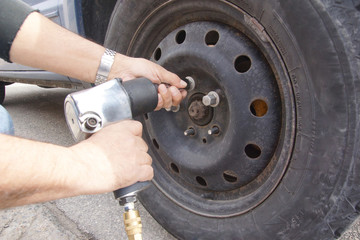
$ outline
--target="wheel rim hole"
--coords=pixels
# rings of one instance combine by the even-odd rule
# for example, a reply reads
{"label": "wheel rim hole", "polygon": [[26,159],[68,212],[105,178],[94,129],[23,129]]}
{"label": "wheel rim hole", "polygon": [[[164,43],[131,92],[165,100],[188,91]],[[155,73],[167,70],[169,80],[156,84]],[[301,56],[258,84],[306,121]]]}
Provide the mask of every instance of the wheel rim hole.
{"label": "wheel rim hole", "polygon": [[230,170],[226,170],[228,171],[224,171],[223,176],[225,180],[226,181],[232,183],[233,183],[237,182],[238,178],[235,172],[234,172]]}
{"label": "wheel rim hole", "polygon": [[160,48],[157,48],[154,55],[154,59],[157,61],[159,61],[161,57],[162,53],[162,52]]}
{"label": "wheel rim hole", "polygon": [[179,173],[179,169],[177,165],[173,163],[172,162],[170,166],[172,170],[172,171],[176,173]]}
{"label": "wheel rim hole", "polygon": [[237,72],[238,71],[240,73],[244,73],[248,71],[251,67],[252,63],[251,64],[251,60],[248,56],[242,55],[236,58],[234,66]]}
{"label": "wheel rim hole", "polygon": [[207,138],[203,138],[202,141],[205,145],[207,142]]}
{"label": "wheel rim hole", "polygon": [[197,176],[196,179],[197,183],[198,183],[202,186],[207,186],[207,183],[203,177],[199,176]]}
{"label": "wheel rim hole", "polygon": [[254,144],[248,144],[245,148],[245,152],[248,157],[253,159],[258,158],[261,154],[261,149],[258,145]]}
{"label": "wheel rim hole", "polygon": [[185,41],[186,37],[186,32],[183,30],[182,30],[178,32],[176,36],[176,42],[179,44],[181,44]]}
{"label": "wheel rim hole", "polygon": [[253,101],[250,106],[250,110],[253,115],[257,117],[261,117],[265,116],[268,110],[268,106],[265,101],[258,99],[254,101]]}
{"label": "wheel rim hole", "polygon": [[214,47],[217,43],[219,39],[219,37],[220,37],[218,32],[214,30],[209,32],[208,32],[205,37],[205,41],[207,45],[207,46],[212,47]]}
{"label": "wheel rim hole", "polygon": [[154,146],[158,149],[159,149],[159,145],[156,139],[153,139],[152,141]]}

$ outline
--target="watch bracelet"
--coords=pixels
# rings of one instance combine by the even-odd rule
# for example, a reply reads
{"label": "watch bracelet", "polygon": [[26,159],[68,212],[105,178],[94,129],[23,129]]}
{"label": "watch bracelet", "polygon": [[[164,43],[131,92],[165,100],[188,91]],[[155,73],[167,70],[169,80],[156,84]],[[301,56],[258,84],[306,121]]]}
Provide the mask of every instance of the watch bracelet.
{"label": "watch bracelet", "polygon": [[98,70],[96,76],[95,81],[95,85],[98,85],[103,83],[106,82],[112,66],[115,58],[116,52],[112,50],[106,48],[104,54],[102,55]]}

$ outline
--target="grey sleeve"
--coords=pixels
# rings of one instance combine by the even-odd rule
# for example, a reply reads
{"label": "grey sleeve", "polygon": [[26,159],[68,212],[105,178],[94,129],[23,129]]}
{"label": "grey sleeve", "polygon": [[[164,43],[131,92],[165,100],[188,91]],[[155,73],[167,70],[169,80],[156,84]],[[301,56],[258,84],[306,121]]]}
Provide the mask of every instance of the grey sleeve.
{"label": "grey sleeve", "polygon": [[19,0],[0,0],[0,58],[1,58],[9,62],[11,62],[9,58],[9,52],[14,39],[16,35],[22,24],[28,15],[35,10],[23,2]]}

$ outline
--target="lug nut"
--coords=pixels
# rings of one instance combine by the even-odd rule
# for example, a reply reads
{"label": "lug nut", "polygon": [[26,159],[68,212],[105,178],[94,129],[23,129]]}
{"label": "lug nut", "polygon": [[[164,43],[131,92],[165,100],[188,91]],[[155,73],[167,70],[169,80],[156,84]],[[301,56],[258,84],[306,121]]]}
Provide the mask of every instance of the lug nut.
{"label": "lug nut", "polygon": [[185,130],[184,135],[187,136],[194,136],[195,134],[195,129],[191,127],[192,128],[187,128],[189,129]]}
{"label": "lug nut", "polygon": [[212,127],[212,128],[208,130],[208,134],[211,135],[215,135],[220,133],[220,131],[219,127],[215,126]]}
{"label": "lug nut", "polygon": [[207,95],[202,98],[202,103],[206,106],[216,107],[220,103],[220,99],[219,94],[214,91],[212,91],[207,94]]}
{"label": "lug nut", "polygon": [[171,111],[176,113],[177,112],[180,110],[180,105],[176,106],[172,106],[168,108],[165,108],[166,111],[170,112]]}
{"label": "lug nut", "polygon": [[171,107],[171,111],[176,113],[177,112],[180,110],[180,105],[176,105],[178,106],[173,106]]}
{"label": "lug nut", "polygon": [[195,86],[195,81],[192,77],[188,76],[186,76],[184,81],[187,83],[187,87],[185,88],[187,91],[191,91],[194,90]]}

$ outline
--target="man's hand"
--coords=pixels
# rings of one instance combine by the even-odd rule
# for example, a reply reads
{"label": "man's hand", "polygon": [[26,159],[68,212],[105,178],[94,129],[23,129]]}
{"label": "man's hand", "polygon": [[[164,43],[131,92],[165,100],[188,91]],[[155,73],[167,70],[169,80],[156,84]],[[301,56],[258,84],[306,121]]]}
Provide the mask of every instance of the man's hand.
{"label": "man's hand", "polygon": [[[168,71],[159,65],[152,62],[148,60],[141,58],[134,58],[128,57],[120,54],[116,54],[115,61],[110,72],[108,79],[112,79],[116,77],[120,77],[125,81],[140,77],[145,77],[155,83],[160,84],[158,89],[159,95],[159,102],[156,110],[163,108],[168,108],[179,105],[182,99],[186,97],[187,92],[183,88],[187,87],[186,83],[182,80],[175,74]],[[165,85],[160,83],[165,83],[171,85],[168,89]]]}
{"label": "man's hand", "polygon": [[144,181],[151,180],[153,176],[153,170],[151,166],[152,159],[148,153],[148,147],[142,138],[142,126],[140,122],[129,120],[110,125],[93,135],[88,139],[72,147],[71,148],[78,161],[85,167],[80,168],[78,176],[81,190],[81,194],[92,194],[108,192],[131,185],[139,181]]}

